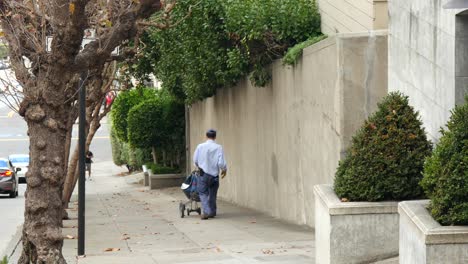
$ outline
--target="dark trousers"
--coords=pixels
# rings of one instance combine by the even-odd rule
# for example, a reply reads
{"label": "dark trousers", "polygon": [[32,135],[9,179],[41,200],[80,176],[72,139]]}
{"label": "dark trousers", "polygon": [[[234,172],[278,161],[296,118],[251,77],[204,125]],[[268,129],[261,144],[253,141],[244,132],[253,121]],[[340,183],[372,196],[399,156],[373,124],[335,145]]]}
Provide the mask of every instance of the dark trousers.
{"label": "dark trousers", "polygon": [[217,177],[204,173],[199,177],[198,185],[197,186],[197,190],[199,194],[203,210],[203,214],[208,215],[216,215],[217,211],[217,203],[216,205],[217,194],[219,187],[219,176],[215,176]]}

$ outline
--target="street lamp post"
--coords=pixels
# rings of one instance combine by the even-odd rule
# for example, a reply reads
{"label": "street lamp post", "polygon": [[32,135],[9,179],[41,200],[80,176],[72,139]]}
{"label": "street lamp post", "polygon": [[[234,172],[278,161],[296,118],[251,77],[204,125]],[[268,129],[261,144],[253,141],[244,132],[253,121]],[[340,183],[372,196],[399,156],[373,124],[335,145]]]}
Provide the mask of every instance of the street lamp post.
{"label": "street lamp post", "polygon": [[86,76],[84,72],[80,75],[79,88],[79,153],[79,174],[78,197],[78,256],[85,256],[85,154],[85,146],[86,134],[85,130],[86,126],[86,84],[85,86]]}

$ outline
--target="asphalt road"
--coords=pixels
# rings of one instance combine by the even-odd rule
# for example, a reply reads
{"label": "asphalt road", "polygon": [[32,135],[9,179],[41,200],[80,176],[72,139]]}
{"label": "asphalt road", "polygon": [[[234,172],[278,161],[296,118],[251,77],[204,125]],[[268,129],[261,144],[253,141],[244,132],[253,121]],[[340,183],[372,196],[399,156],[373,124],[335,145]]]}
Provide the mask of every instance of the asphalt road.
{"label": "asphalt road", "polygon": [[[27,154],[29,150],[29,140],[27,136],[27,126],[24,120],[16,112],[11,110],[5,103],[0,102],[0,157],[6,157],[11,154]],[[13,236],[16,232],[19,225],[21,225],[24,219],[24,192],[26,189],[26,185],[22,184],[19,189],[19,198],[11,199],[6,196],[0,195],[0,259],[7,252],[3,252]],[[108,161],[112,160],[108,126],[105,120],[101,127],[97,133],[90,148],[94,155],[94,162]],[[72,148],[77,145],[78,129],[78,125],[74,126]]]}

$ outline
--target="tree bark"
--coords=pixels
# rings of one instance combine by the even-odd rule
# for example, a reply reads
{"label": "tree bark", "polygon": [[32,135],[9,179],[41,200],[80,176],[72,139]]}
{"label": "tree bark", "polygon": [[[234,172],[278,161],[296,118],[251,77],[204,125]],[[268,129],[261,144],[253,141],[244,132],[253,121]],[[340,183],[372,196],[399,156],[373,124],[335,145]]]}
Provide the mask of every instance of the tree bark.
{"label": "tree bark", "polygon": [[26,115],[30,139],[32,143],[30,147],[30,162],[29,169],[26,176],[27,182],[25,214],[25,222],[23,228],[23,246],[24,250],[19,263],[30,263],[59,264],[66,263],[62,255],[61,250],[63,242],[62,229],[62,205],[61,200],[64,171],[65,148],[64,143],[67,137],[67,133],[66,126],[61,126],[65,120],[63,120],[63,112],[52,108],[36,105],[28,108]]}
{"label": "tree bark", "polygon": [[154,164],[158,164],[158,161],[156,149],[155,147],[152,147],[152,152],[153,160]]}

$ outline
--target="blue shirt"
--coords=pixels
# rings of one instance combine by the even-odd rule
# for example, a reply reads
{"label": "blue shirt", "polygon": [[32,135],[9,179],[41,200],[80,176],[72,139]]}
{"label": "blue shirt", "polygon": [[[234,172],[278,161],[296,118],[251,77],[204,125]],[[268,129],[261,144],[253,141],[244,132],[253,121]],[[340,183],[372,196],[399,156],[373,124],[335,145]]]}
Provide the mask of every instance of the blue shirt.
{"label": "blue shirt", "polygon": [[225,162],[222,146],[218,144],[213,140],[208,140],[203,143],[198,145],[195,151],[193,159],[194,162],[197,167],[202,169],[204,172],[213,176],[218,176],[220,170],[227,170],[226,160]]}

